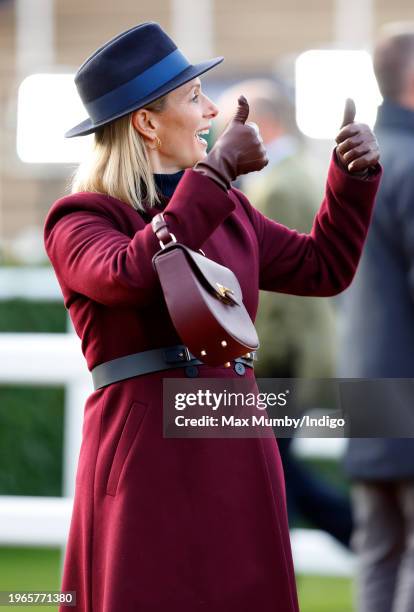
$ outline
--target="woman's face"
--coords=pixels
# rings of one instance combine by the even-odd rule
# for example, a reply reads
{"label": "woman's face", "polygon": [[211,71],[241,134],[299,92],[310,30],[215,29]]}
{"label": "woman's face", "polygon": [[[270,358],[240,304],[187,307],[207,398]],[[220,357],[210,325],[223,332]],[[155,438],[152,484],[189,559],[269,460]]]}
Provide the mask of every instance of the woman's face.
{"label": "woman's face", "polygon": [[202,92],[200,79],[198,77],[167,94],[166,106],[162,112],[152,114],[152,120],[155,127],[153,133],[160,139],[161,144],[158,148],[149,150],[150,157],[154,172],[161,172],[172,173],[183,169],[192,167],[206,156],[207,143],[199,132],[210,129],[212,120],[219,113],[218,109],[210,99]]}

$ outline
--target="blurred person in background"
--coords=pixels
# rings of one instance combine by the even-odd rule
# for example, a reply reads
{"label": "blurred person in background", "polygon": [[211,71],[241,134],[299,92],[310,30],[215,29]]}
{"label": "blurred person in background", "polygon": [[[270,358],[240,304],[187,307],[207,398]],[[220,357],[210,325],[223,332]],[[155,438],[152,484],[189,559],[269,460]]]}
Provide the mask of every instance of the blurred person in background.
{"label": "blurred person in background", "polygon": [[[385,28],[374,49],[374,72],[384,101],[378,109],[375,131],[381,146],[384,174],[366,244],[357,274],[351,286],[342,297],[343,317],[340,348],[339,375],[345,377],[368,378],[414,378],[414,24],[391,24]],[[412,612],[414,608],[414,440],[406,438],[373,439],[352,438],[349,443],[344,463],[353,483],[352,489],[355,529],[352,542],[358,557],[357,585],[358,589],[358,611],[363,612]],[[406,394],[401,384],[395,402],[414,407],[414,396]]]}
{"label": "blurred person in background", "polygon": [[[319,206],[321,186],[320,169],[308,153],[296,123],[294,105],[282,83],[262,78],[241,81],[225,90],[217,101],[221,112],[217,120],[219,130],[231,116],[233,100],[241,90],[249,100],[250,108],[249,118],[258,125],[266,148],[269,163],[261,172],[239,177],[238,186],[264,215],[286,226],[305,233],[310,231]],[[261,291],[256,324],[259,337],[267,339],[261,347],[255,367],[256,376],[270,378],[328,378],[334,376],[335,352],[335,321],[333,304],[327,299],[303,298],[299,300],[294,296]],[[292,454],[290,438],[278,438],[278,444],[284,466],[289,517],[291,525],[304,518],[313,526],[328,532],[348,547],[352,528],[351,506],[347,496],[339,492],[315,474]]]}
{"label": "blurred person in background", "polygon": [[[302,295],[335,296],[350,284],[360,258],[381,173],[378,146],[370,129],[353,121],[355,112],[348,103],[341,131],[329,167],[326,193],[310,234],[300,234],[268,218],[252,206],[244,194],[230,185],[238,176],[262,169],[268,162],[258,128],[247,121],[250,106],[241,94],[235,102],[232,120],[209,153],[203,135],[211,126],[220,109],[203,93],[199,76],[223,61],[219,57],[193,66],[159,25],[151,21],[121,33],[92,54],[80,67],[74,80],[89,117],[66,133],[67,138],[95,133],[93,151],[75,173],[71,194],[58,199],[48,212],[44,228],[45,244],[96,387],[86,401],[73,511],[65,559],[62,591],[76,591],[78,612],[198,612],[275,612],[298,612],[298,606],[286,510],[283,471],[275,438],[163,438],[163,378],[254,378],[252,357],[211,368],[184,348],[170,318],[152,261],[161,241],[175,239],[232,269],[241,284],[245,306],[254,321],[260,288]],[[359,134],[367,147],[362,155],[348,144],[350,133]],[[346,150],[354,156],[349,164],[344,157]]]}

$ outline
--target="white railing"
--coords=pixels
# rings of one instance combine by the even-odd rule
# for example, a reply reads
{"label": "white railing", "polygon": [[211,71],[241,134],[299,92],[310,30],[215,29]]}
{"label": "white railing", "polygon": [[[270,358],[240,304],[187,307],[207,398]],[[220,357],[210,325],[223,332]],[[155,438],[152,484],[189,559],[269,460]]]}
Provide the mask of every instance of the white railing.
{"label": "white railing", "polygon": [[0,333],[0,383],[10,383],[38,385],[61,385],[65,387],[65,409],[63,463],[63,487],[64,495],[72,497],[74,493],[76,465],[80,447],[84,404],[88,396],[93,390],[92,382],[81,353],[80,339],[73,333]]}
{"label": "white railing", "polygon": [[9,546],[65,547],[68,533],[73,501],[71,497],[49,497],[15,496],[0,496],[0,545]]}
{"label": "white railing", "polygon": [[52,269],[49,267],[18,268],[14,267],[0,267],[0,300],[10,299],[19,298],[30,300],[55,301],[62,301],[62,296],[60,288]]}
{"label": "white railing", "polygon": [[[63,479],[64,498],[45,497],[0,496],[0,545],[65,546],[68,533],[74,493],[76,469],[80,446],[84,404],[93,389],[91,378],[81,352],[80,338],[74,333],[0,333],[0,383],[10,383],[38,385],[63,385],[65,389],[65,405]],[[353,561],[352,556],[328,535],[317,530],[295,529],[291,533],[296,572],[332,575],[351,575]],[[25,269],[0,269],[0,299],[23,298],[28,300],[61,301],[61,291],[51,268]],[[297,438],[293,445],[294,452],[301,457],[312,457],[317,456],[337,458],[342,454],[345,440],[333,439]],[[74,332],[69,320],[68,330]]]}

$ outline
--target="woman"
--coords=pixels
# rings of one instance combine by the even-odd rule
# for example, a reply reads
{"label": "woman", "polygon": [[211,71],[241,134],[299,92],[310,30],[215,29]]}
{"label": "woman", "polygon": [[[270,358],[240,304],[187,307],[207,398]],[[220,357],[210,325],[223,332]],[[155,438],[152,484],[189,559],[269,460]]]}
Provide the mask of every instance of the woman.
{"label": "woman", "polygon": [[[162,433],[162,379],[168,377],[255,378],[251,361],[240,359],[223,368],[195,365],[179,347],[180,340],[170,320],[150,258],[160,247],[150,222],[162,209],[168,229],[182,242],[234,270],[242,287],[244,303],[253,320],[256,314],[259,288],[305,295],[333,295],[344,289],[353,277],[367,231],[380,173],[375,139],[367,127],[352,123],[341,129],[337,151],[340,160],[369,175],[358,179],[342,168],[334,153],[329,170],[326,195],[310,235],[300,234],[263,217],[231,183],[238,175],[261,169],[268,162],[257,129],[247,123],[248,105],[243,96],[230,124],[208,155],[201,132],[209,128],[219,109],[202,93],[198,76],[222,61],[221,57],[192,67],[157,23],[146,23],[131,29],[105,44],[82,65],[74,79],[90,117],[67,133],[68,137],[95,132],[95,149],[90,160],[76,173],[72,194],[55,202],[45,220],[45,243],[90,370],[94,373],[95,390],[86,401],[73,513],[65,562],[62,590],[77,591],[77,611],[208,612],[295,612],[298,608],[286,514],[283,476],[275,439],[164,439]],[[98,375],[103,364],[139,352],[146,352],[134,374],[108,385],[107,369],[102,380]]]}

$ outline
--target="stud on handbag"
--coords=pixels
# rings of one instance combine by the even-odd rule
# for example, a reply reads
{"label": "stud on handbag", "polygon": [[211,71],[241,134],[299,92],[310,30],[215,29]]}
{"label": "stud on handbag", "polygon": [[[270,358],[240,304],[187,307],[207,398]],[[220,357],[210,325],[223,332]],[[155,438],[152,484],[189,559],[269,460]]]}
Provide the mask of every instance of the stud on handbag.
{"label": "stud on handbag", "polygon": [[168,310],[175,328],[183,343],[187,345],[193,355],[208,365],[215,366],[226,364],[232,360],[258,348],[259,342],[255,327],[243,303],[241,287],[234,273],[228,268],[178,242],[173,234],[169,232],[163,214],[159,213],[152,219],[151,226],[159,241],[161,248],[152,258],[152,263],[158,275]]}

